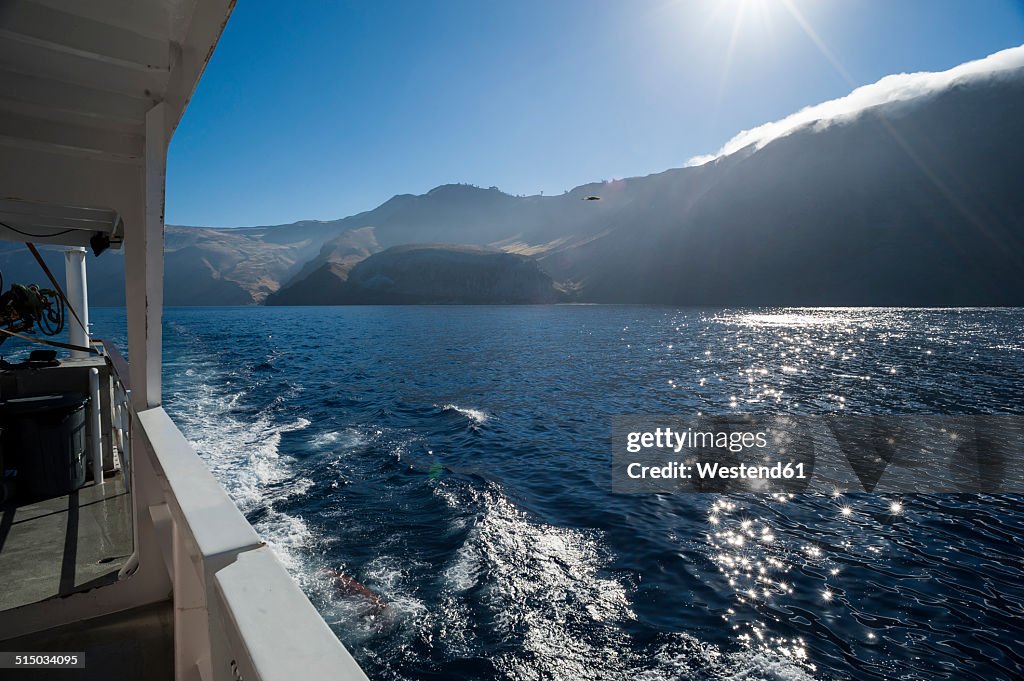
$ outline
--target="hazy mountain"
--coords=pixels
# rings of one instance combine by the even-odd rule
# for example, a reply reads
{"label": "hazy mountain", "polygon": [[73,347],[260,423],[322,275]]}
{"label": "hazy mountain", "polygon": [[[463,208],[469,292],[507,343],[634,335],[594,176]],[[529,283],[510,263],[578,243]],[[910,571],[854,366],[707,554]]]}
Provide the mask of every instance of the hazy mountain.
{"label": "hazy mountain", "polygon": [[966,81],[911,101],[876,106],[825,124],[808,123],[756,150],[752,146],[703,166],[684,170],[676,176],[677,189],[641,205],[602,239],[544,261],[555,276],[580,281],[586,299],[720,305],[1024,305],[1024,68]]}
{"label": "hazy mountain", "polygon": [[[169,305],[235,305],[260,303],[283,285],[298,283],[319,267],[329,265],[337,269],[342,262],[349,264],[383,248],[404,244],[430,242],[482,245],[500,242],[505,251],[533,253],[580,242],[573,233],[584,233],[593,226],[587,218],[600,210],[564,215],[547,197],[514,197],[494,189],[483,189],[465,185],[443,185],[421,196],[398,195],[371,211],[335,221],[304,221],[285,225],[224,229],[167,225],[165,233],[165,302]],[[123,253],[111,250],[96,258],[89,256],[90,298],[92,305],[123,305]],[[41,275],[23,246],[0,249],[0,267],[8,281],[37,281]],[[62,278],[63,266],[58,256],[53,262]]]}
{"label": "hazy mountain", "polygon": [[[751,143],[705,164],[649,176],[583,186],[562,196],[516,198],[467,187],[440,188],[423,197],[395,197],[402,210],[428,214],[422,224],[405,214],[400,229],[390,228],[388,241],[460,236],[465,243],[484,243],[535,256],[546,271],[575,289],[579,300],[601,302],[647,302],[704,305],[1024,305],[1024,84],[1024,68],[1014,67],[985,71],[967,64],[936,85],[932,81],[945,74],[913,74],[885,80],[845,98],[870,105],[851,110],[840,100],[813,108],[785,121],[737,137]],[[441,195],[452,200],[443,211],[425,208]],[[443,215],[458,215],[458,224],[445,231]],[[330,285],[331,273],[321,270],[318,284]],[[931,77],[927,89],[913,79]],[[815,112],[830,113],[830,118],[814,119]],[[582,201],[594,194],[600,201]]]}
{"label": "hazy mountain", "polygon": [[431,244],[396,246],[370,256],[353,264],[328,262],[294,285],[268,298],[267,303],[277,305],[302,304],[358,304],[549,303],[565,301],[567,297],[531,257],[475,246]]}
{"label": "hazy mountain", "polygon": [[[234,229],[216,229],[167,225],[165,232],[165,302],[169,305],[242,305],[260,302],[317,255],[324,242],[346,229],[340,221],[328,222],[305,221],[288,225]],[[124,263],[122,250],[108,250],[96,258],[91,253],[87,258],[90,305],[124,305]],[[23,245],[8,243],[0,247],[0,267],[6,282],[44,282],[45,278]],[[63,286],[63,257],[58,253],[44,250],[44,256]]]}
{"label": "hazy mountain", "polygon": [[[385,249],[405,244],[440,243],[486,246],[529,257],[580,301],[727,305],[1024,305],[1024,54],[1023,46],[938,74],[900,74],[736,136],[712,162],[642,177],[585,185],[558,196],[519,197],[466,185],[443,185],[423,195],[398,195],[373,210],[339,220],[236,229],[167,226],[166,304],[257,304],[273,293],[276,304],[315,304],[351,290],[350,278],[358,263]],[[117,304],[123,301],[123,260],[117,252],[89,259],[92,304]],[[0,266],[7,281],[42,281],[22,247],[0,250]],[[416,266],[454,267],[458,259],[434,259],[413,255]],[[394,263],[393,253],[373,265]]]}
{"label": "hazy mountain", "polygon": [[308,261],[284,286],[305,281],[310,274],[326,266],[334,271],[347,273],[352,266],[374,253],[378,252],[382,249],[377,241],[373,227],[363,227],[349,230],[329,240],[322,245],[319,254],[314,258]]}

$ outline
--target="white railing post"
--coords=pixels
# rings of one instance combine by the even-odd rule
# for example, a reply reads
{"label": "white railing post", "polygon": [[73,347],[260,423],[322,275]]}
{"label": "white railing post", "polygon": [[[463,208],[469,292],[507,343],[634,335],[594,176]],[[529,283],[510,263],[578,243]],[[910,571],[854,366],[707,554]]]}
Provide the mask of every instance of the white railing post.
{"label": "white railing post", "polygon": [[[64,251],[65,264],[66,295],[70,304],[78,318],[68,310],[65,317],[65,323],[68,328],[68,343],[83,347],[89,347],[89,338],[88,291],[85,259],[86,253],[85,248],[69,248]],[[87,357],[90,353],[73,349],[70,356],[79,358]]]}
{"label": "white railing post", "polygon": [[90,395],[88,412],[89,424],[88,429],[92,476],[95,485],[104,485],[101,413],[99,370],[93,367],[89,371],[89,391]]}
{"label": "white railing post", "polygon": [[112,431],[116,439],[116,445],[120,460],[121,468],[124,472],[123,479],[129,492],[132,488],[132,470],[129,419],[128,392],[124,388],[122,382],[116,381],[114,392],[114,416],[115,426]]}
{"label": "white railing post", "polygon": [[132,438],[131,423],[130,400],[131,399],[130,390],[122,390],[123,400],[120,408],[121,418],[122,458],[122,465],[126,466],[129,473],[126,479],[129,487],[129,491],[133,491],[131,486],[134,482],[134,465],[132,455]]}
{"label": "white railing post", "polygon": [[164,210],[167,139],[165,125],[167,114],[166,105],[160,102],[146,112],[146,127],[143,204],[141,214],[136,213],[131,219],[142,223],[126,224],[125,247],[125,277],[132,400],[136,410],[141,411],[161,404],[161,374],[163,282]]}

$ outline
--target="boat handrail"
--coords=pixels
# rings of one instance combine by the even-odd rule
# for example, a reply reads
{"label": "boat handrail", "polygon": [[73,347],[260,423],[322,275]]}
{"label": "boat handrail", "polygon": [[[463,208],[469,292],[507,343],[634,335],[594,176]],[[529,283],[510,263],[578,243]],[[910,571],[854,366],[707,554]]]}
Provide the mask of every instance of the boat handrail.
{"label": "boat handrail", "polygon": [[203,678],[292,681],[297,678],[365,681],[365,675],[270,549],[256,533],[162,407],[155,407],[136,413],[137,428],[163,490],[163,504],[151,504],[149,508],[173,583],[178,663],[195,663]]}
{"label": "boat handrail", "polygon": [[116,376],[126,391],[130,390],[129,373],[129,365],[127,361],[114,343],[105,339],[97,338],[93,338],[89,343],[94,346],[100,346],[102,354],[108,358]]}
{"label": "boat handrail", "polygon": [[214,681],[367,681],[367,677],[272,551],[258,535],[163,408],[133,409],[125,391],[128,364],[111,342],[98,341],[111,367],[116,437],[134,456],[121,455],[126,479],[130,480],[137,552],[122,569],[118,583],[61,598],[61,607],[55,607],[55,598],[19,608],[17,621],[9,617],[0,628],[0,640],[82,619],[136,607],[167,598],[167,589],[158,597],[160,583],[169,585],[173,601],[175,678]]}

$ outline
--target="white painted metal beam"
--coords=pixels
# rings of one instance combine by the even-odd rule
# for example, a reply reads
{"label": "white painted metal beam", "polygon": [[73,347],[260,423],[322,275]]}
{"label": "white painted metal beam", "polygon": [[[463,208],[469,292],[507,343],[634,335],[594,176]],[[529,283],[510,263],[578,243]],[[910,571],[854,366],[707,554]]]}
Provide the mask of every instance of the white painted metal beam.
{"label": "white painted metal beam", "polygon": [[[88,331],[89,319],[87,278],[85,257],[86,253],[84,248],[72,248],[65,251],[65,290],[68,302],[74,310],[74,315],[69,309],[65,316],[65,324],[68,330],[68,343],[82,347],[89,347],[89,335]],[[83,351],[73,350],[70,356],[81,358],[88,357],[91,353]]]}
{"label": "white painted metal beam", "polygon": [[80,124],[126,128],[139,133],[143,132],[145,112],[155,103],[152,98],[118,93],[77,84],[62,82],[43,77],[0,68],[0,108],[20,113],[35,112],[38,116],[55,120],[66,120]]}
{"label": "white painted metal beam", "polygon": [[33,220],[40,219],[66,220],[70,222],[97,225],[97,230],[101,224],[108,226],[120,222],[116,211],[106,208],[82,205],[58,205],[13,199],[0,199],[0,213],[11,216],[15,219]]}
{"label": "white painted metal beam", "polygon": [[60,154],[38,153],[34,150],[0,145],[0,198],[58,206],[93,206],[109,208],[123,215],[127,224],[127,216],[141,209],[144,194],[142,164],[126,164],[102,158],[72,157]]}
{"label": "white painted metal beam", "polygon": [[181,41],[189,28],[188,21],[197,2],[206,0],[90,0],[86,2],[79,0],[30,0],[36,4],[67,12],[101,23],[119,27],[134,33],[158,39]]}
{"label": "white painted metal beam", "polygon": [[161,405],[161,376],[163,283],[164,209],[167,139],[165,135],[167,106],[160,102],[147,113],[145,153],[143,211],[133,217],[142,219],[142,224],[134,224],[126,214],[125,274],[132,398],[136,410],[140,411]]}
{"label": "white painted metal beam", "polygon": [[[118,245],[123,235],[122,217],[141,215],[144,190],[141,164],[128,164],[105,159],[74,157],[63,154],[41,153],[32,150],[0,145],[0,207],[12,217],[24,213],[25,219],[1,220],[31,237],[0,227],[0,239],[18,241],[30,240],[40,244],[87,246],[94,231],[84,230],[61,234],[71,226],[49,230],[45,216],[51,215],[58,219],[91,218],[101,215],[111,216],[112,240]],[[133,221],[142,223],[143,217],[132,217]],[[38,224],[39,228],[28,226]]]}
{"label": "white painted metal beam", "polygon": [[[19,242],[31,242],[37,245],[70,246],[89,247],[93,232],[77,230],[66,233],[60,231],[54,232],[34,231],[27,229],[16,231],[10,230],[0,225],[0,240]],[[28,234],[34,235],[29,238]]]}
{"label": "white painted metal beam", "polygon": [[0,13],[0,38],[35,45],[81,58],[141,70],[170,71],[171,57],[168,41],[150,38],[120,27],[26,0],[8,0]]}
{"label": "white painted metal beam", "polygon": [[35,149],[52,153],[67,153],[136,162],[140,161],[143,153],[143,139],[140,134],[31,117],[10,112],[0,111],[0,144]]}
{"label": "white painted metal beam", "polygon": [[141,70],[120,64],[84,59],[73,54],[48,49],[43,45],[3,39],[0,43],[0,62],[5,69],[56,81],[143,98],[159,98],[166,88],[170,71],[165,70]]}
{"label": "white painted metal beam", "polygon": [[123,223],[119,215],[113,210],[71,206],[49,205],[10,199],[0,199],[0,239],[15,241],[27,241],[77,246],[85,246],[98,231],[110,236],[112,248],[119,248],[123,234]]}
{"label": "white painted metal beam", "polygon": [[67,229],[77,229],[92,232],[100,231],[109,233],[115,222],[111,220],[95,220],[59,217],[47,215],[41,215],[37,217],[32,217],[22,214],[5,211],[0,206],[0,221],[17,227],[22,226],[43,231],[53,231]]}

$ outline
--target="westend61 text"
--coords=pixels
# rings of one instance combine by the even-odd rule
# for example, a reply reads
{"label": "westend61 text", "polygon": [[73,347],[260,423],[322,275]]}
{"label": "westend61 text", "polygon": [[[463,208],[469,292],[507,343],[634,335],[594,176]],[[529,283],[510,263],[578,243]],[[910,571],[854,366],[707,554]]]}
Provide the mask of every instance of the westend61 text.
{"label": "westend61 text", "polygon": [[634,462],[627,467],[627,475],[633,479],[687,479],[716,480],[749,479],[792,479],[801,480],[806,479],[804,463],[784,463],[780,462],[767,466],[761,466],[742,464],[731,466],[722,465],[716,462],[698,462],[691,465],[678,462],[671,462],[661,466],[647,466]]}

